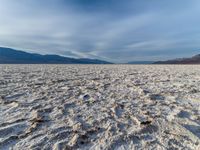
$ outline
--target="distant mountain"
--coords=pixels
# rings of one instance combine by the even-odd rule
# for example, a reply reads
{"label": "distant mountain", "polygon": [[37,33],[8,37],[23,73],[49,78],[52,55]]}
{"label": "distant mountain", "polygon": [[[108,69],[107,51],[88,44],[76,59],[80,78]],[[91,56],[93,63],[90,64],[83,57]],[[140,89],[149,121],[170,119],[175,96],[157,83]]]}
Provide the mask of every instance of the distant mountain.
{"label": "distant mountain", "polygon": [[197,55],[196,55],[190,58],[182,58],[171,60],[163,61],[158,61],[153,63],[156,64],[200,64],[200,54],[199,54]]}
{"label": "distant mountain", "polygon": [[131,62],[126,63],[128,64],[151,64],[155,62],[153,61],[133,61]]}
{"label": "distant mountain", "polygon": [[96,59],[92,59],[82,58],[78,59],[66,57],[64,57],[57,55],[42,55],[33,53],[29,53],[22,51],[9,48],[0,47],[0,64],[110,64],[112,63]]}

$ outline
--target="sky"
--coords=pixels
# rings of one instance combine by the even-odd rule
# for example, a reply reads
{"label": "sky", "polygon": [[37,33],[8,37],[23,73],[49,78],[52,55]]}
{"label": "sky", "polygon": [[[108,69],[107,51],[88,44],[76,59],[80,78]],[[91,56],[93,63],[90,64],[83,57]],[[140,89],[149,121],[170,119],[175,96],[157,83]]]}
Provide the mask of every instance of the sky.
{"label": "sky", "polygon": [[200,0],[0,0],[0,46],[13,48],[41,54],[55,54],[77,58],[94,58],[119,63],[123,63],[131,61],[150,61],[165,60],[182,57],[188,57],[200,53]]}

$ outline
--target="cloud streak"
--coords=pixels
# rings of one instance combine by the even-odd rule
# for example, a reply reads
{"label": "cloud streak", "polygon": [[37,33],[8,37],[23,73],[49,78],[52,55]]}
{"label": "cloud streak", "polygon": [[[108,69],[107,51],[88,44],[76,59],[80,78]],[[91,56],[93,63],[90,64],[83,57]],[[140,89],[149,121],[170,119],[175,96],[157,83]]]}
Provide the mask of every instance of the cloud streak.
{"label": "cloud streak", "polygon": [[126,62],[136,60],[156,60],[183,57],[197,53],[200,47],[200,22],[199,18],[200,8],[200,2],[193,0],[189,1],[185,0],[177,0],[176,2],[172,0],[165,1],[155,0],[150,1],[140,0],[133,1],[127,0],[122,1],[108,0],[70,0],[66,1],[62,0],[0,0],[0,45],[44,54],[49,53],[59,54],[71,57],[88,57],[102,59],[115,62]]}

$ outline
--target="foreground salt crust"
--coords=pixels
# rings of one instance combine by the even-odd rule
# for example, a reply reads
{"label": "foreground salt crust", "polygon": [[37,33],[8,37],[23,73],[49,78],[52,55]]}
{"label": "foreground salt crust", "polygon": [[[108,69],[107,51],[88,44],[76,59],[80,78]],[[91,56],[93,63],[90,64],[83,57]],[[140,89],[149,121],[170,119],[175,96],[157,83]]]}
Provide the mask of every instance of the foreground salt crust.
{"label": "foreground salt crust", "polygon": [[195,149],[200,150],[200,66],[196,65],[181,66],[145,65],[0,65],[0,149],[18,149],[22,150],[33,149],[118,149]]}

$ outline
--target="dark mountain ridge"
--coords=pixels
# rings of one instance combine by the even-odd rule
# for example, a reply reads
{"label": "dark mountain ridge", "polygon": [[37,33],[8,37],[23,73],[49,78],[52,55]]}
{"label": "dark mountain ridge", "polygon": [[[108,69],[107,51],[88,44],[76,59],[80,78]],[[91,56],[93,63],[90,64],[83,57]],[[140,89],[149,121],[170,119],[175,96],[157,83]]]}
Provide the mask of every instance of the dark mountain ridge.
{"label": "dark mountain ridge", "polygon": [[156,64],[200,64],[200,54],[199,54],[197,55],[196,55],[190,58],[180,58],[171,60],[163,61],[158,61],[153,63]]}
{"label": "dark mountain ridge", "polygon": [[17,50],[9,48],[0,47],[0,64],[113,64],[111,63],[106,61],[95,59],[82,58],[78,59],[66,57],[61,56],[57,55],[42,55],[34,53],[30,53],[19,50]]}

